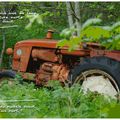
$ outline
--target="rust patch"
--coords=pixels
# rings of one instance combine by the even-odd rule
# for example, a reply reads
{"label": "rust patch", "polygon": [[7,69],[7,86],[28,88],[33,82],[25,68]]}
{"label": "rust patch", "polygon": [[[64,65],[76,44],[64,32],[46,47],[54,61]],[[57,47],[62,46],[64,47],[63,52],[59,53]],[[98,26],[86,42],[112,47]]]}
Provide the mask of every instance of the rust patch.
{"label": "rust patch", "polygon": [[61,82],[62,83],[64,83],[67,79],[69,71],[68,67],[65,65],[61,64],[49,63],[47,62],[43,64],[40,68],[40,70],[38,70],[36,76],[35,75],[36,84],[39,85],[47,85],[48,81],[51,80],[57,80]]}
{"label": "rust patch", "polygon": [[54,50],[46,49],[33,49],[32,52],[32,56],[35,60],[35,58],[41,59],[47,61],[55,62],[58,61],[57,56],[58,55],[56,55]]}

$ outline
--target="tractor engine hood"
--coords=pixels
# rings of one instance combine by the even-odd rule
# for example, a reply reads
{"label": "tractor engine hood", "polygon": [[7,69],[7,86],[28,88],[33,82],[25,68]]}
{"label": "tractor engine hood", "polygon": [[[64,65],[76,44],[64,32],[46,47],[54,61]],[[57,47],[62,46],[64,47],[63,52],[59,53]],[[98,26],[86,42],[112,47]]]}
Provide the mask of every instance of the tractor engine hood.
{"label": "tractor engine hood", "polygon": [[17,43],[16,42],[16,47],[18,46],[22,46],[25,47],[23,46],[31,47],[35,47],[48,48],[56,48],[57,43],[58,41],[52,39],[53,31],[52,30],[48,30],[47,35],[46,33],[46,38],[42,39],[37,39],[27,40],[21,41]]}
{"label": "tractor engine hood", "polygon": [[24,40],[16,43],[15,47],[19,47],[23,46],[22,47],[27,46],[30,47],[28,46],[32,47],[36,47],[49,48],[57,48],[57,43],[59,42],[55,40],[41,39],[33,39],[29,40]]}

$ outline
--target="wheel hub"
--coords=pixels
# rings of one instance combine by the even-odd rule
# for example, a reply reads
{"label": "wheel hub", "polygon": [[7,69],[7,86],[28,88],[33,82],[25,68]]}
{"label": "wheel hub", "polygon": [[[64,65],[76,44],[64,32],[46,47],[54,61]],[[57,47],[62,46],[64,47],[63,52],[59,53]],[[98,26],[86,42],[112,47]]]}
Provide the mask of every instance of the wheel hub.
{"label": "wheel hub", "polygon": [[114,97],[118,94],[119,90],[119,89],[114,79],[107,73],[101,70],[89,70],[84,72],[79,76],[77,77],[76,82],[78,82],[82,80],[83,81],[82,86],[83,89],[85,93],[89,90],[92,91],[98,91],[96,92],[101,93],[105,95],[106,96],[111,96],[112,98],[116,98]]}

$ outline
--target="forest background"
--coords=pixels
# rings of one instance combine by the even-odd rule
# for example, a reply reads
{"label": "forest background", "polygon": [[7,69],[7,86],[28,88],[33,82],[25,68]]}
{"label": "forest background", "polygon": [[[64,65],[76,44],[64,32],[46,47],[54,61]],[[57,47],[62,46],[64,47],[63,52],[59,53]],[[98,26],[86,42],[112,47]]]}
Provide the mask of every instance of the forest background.
{"label": "forest background", "polygon": [[[60,35],[61,31],[72,26],[72,25],[77,24],[78,33],[82,24],[87,20],[91,18],[98,18],[102,20],[103,22],[102,24],[107,26],[119,21],[120,19],[120,15],[119,17],[120,12],[119,8],[120,6],[120,2],[0,2],[0,27],[15,25],[17,25],[17,27],[4,29],[0,28],[0,51],[2,50],[2,46],[4,34],[5,34],[6,44],[5,48],[11,47],[14,48],[15,43],[22,40],[37,38],[45,38],[48,29],[50,29],[54,30],[54,39],[59,40],[63,39]],[[9,59],[5,53],[3,57],[3,62],[2,66],[5,68],[10,67],[8,60]],[[35,17],[38,15],[37,20],[38,18],[38,22]],[[33,20],[31,18],[34,16]]]}

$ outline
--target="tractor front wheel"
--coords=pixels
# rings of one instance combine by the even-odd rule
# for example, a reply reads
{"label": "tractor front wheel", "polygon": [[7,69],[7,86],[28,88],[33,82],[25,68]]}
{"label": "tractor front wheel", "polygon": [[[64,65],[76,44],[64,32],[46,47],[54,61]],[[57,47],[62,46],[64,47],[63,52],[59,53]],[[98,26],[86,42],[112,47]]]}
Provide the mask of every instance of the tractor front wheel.
{"label": "tractor front wheel", "polygon": [[16,72],[11,70],[8,70],[0,72],[0,79],[4,77],[13,78],[15,78]]}

